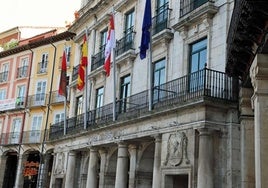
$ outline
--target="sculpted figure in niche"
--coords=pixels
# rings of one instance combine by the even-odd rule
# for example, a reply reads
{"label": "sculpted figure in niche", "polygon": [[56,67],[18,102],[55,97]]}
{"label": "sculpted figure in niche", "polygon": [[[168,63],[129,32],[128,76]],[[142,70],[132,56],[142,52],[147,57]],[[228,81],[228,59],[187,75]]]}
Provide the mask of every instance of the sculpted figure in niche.
{"label": "sculpted figure in niche", "polygon": [[57,161],[56,174],[60,174],[64,173],[64,167],[65,157],[64,153],[59,153],[57,159]]}

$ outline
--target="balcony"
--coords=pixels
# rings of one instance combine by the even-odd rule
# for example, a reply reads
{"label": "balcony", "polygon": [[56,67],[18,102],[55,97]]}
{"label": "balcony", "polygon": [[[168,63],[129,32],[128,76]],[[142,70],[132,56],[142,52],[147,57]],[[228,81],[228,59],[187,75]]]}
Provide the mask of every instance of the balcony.
{"label": "balcony", "polygon": [[[66,57],[66,62],[67,64],[66,65],[68,69],[70,66],[70,61],[71,55],[69,52]],[[62,63],[62,57],[63,56],[59,57],[59,63],[58,66],[59,64],[58,68],[61,69]]]}
{"label": "balcony", "polygon": [[10,72],[7,71],[3,71],[5,72],[1,72],[0,75],[0,83],[7,82],[8,78],[8,73]]}
{"label": "balcony", "polygon": [[91,71],[93,71],[104,65],[105,57],[105,45],[103,45],[100,49],[99,53],[95,54],[92,58],[91,63],[92,61],[91,67]]}
{"label": "balcony", "polygon": [[38,65],[37,74],[43,74],[47,73],[47,69],[48,61],[42,61],[44,62],[39,62]]}
{"label": "balcony", "polygon": [[217,8],[214,4],[214,0],[180,0],[180,17],[177,23],[175,23],[175,25],[171,26],[176,30],[180,30],[185,26],[187,27],[191,25],[196,23],[199,19],[200,22],[200,19],[211,19],[218,11],[218,6]]}
{"label": "balcony", "polygon": [[21,133],[19,132],[11,132],[9,133],[2,133],[1,136],[1,141],[0,145],[12,145],[19,144],[20,142],[20,137]]}
{"label": "balcony", "polygon": [[47,99],[48,95],[44,93],[39,93],[41,94],[32,95],[28,97],[27,106],[29,108],[35,107],[39,107],[46,106],[47,103]]}
{"label": "balcony", "polygon": [[41,143],[43,141],[44,135],[44,131],[38,130],[33,130],[31,131],[24,131],[23,134],[22,140],[22,144],[30,144]]}
{"label": "balcony", "polygon": [[58,94],[58,91],[53,91],[51,97],[51,104],[55,104],[64,103],[65,99],[65,97],[61,95]]}
{"label": "balcony", "polygon": [[21,66],[23,67],[19,67],[17,70],[17,78],[24,78],[28,76],[28,66]]}
{"label": "balcony", "polygon": [[[238,79],[231,77],[229,77],[224,73],[209,69],[204,69],[199,71],[182,77],[153,88],[152,93],[152,100],[153,108],[152,112],[149,112],[149,94],[148,89],[142,92],[120,100],[116,101],[116,112],[117,122],[136,119],[150,113],[165,111],[172,108],[179,108],[180,106],[184,106],[194,100],[197,101],[209,100],[214,101],[214,100],[234,102],[238,101]],[[113,104],[111,103],[96,109],[87,112],[87,119],[86,130],[84,130],[83,120],[84,116],[82,115],[68,119],[66,129],[66,134],[69,135],[75,134],[82,131],[87,131],[107,126],[113,122]],[[50,130],[49,139],[52,140],[62,138],[64,131],[63,123],[51,125]]]}
{"label": "balcony", "polygon": [[15,98],[9,99],[0,100],[0,112],[4,112],[9,111],[18,110],[24,108],[25,108],[25,97],[19,97]]}

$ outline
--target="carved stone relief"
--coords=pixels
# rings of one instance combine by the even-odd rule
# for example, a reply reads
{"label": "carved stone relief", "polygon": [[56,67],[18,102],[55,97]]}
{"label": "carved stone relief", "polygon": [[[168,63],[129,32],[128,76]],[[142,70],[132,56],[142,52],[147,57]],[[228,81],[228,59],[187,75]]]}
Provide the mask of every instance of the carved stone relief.
{"label": "carved stone relief", "polygon": [[57,156],[57,161],[56,165],[57,163],[55,170],[55,174],[64,174],[65,172],[64,163],[65,165],[65,154],[63,153],[58,153]]}
{"label": "carved stone relief", "polygon": [[188,138],[187,138],[185,133],[183,132],[177,132],[173,134],[170,134],[169,136],[167,146],[168,147],[165,165],[170,166],[176,166],[180,165],[183,161],[184,159],[186,164],[189,164],[189,161],[187,153]]}

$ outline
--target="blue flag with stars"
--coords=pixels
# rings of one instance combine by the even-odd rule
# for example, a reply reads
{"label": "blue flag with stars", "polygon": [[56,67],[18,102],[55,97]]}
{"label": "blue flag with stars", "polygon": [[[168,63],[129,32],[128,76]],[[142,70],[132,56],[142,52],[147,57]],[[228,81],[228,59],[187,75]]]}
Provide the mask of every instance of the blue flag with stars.
{"label": "blue flag with stars", "polygon": [[152,25],[151,5],[151,0],[146,0],[144,15],[143,20],[142,29],[142,33],[140,49],[140,58],[142,59],[146,58],[146,52],[149,48],[150,38],[150,29]]}

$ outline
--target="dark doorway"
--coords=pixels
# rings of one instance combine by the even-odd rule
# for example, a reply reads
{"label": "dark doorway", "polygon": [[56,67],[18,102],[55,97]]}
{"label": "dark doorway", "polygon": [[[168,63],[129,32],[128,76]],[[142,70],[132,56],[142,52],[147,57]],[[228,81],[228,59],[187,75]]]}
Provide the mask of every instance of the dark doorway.
{"label": "dark doorway", "polygon": [[6,162],[5,173],[4,175],[3,188],[13,188],[15,184],[16,175],[17,163],[17,157],[16,153],[10,153],[12,154],[8,154]]}
{"label": "dark doorway", "polygon": [[56,178],[55,181],[55,188],[62,188],[63,183],[63,179],[61,178]]}
{"label": "dark doorway", "polygon": [[24,179],[24,184],[23,188],[35,188],[37,184],[38,173],[40,161],[40,157],[39,153],[33,153],[29,154],[28,158],[25,164],[24,165],[24,169],[23,173]]}
{"label": "dark doorway", "polygon": [[176,188],[188,188],[188,175],[176,175],[178,176],[174,176],[173,179],[173,187]]}

